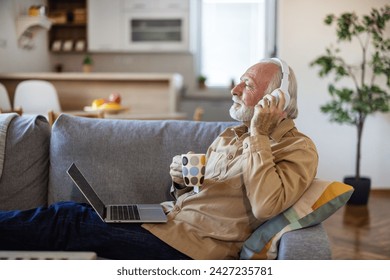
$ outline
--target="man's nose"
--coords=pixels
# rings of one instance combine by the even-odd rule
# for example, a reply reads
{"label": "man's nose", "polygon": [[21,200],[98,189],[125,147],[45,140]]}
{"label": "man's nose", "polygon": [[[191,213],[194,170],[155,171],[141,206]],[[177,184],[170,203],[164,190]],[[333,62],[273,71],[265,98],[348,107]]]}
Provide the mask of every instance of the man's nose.
{"label": "man's nose", "polygon": [[236,95],[241,96],[242,94],[243,88],[243,84],[245,83],[241,82],[240,82],[231,89],[231,95]]}

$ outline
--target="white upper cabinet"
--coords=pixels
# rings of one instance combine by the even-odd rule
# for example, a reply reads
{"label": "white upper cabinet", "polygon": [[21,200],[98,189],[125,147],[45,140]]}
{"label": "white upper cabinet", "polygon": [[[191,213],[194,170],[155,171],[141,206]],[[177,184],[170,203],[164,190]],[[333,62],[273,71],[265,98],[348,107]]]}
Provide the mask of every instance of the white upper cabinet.
{"label": "white upper cabinet", "polygon": [[151,1],[139,0],[125,0],[124,2],[124,6],[127,11],[143,11],[164,10],[173,11],[171,10],[178,11],[176,10],[188,11],[189,7],[189,1],[187,0],[155,0]]}
{"label": "white upper cabinet", "polygon": [[123,13],[121,13],[122,4],[122,0],[88,0],[88,41],[89,51],[96,52],[103,52],[118,51],[122,49],[124,40],[123,37],[124,30],[123,21]]}
{"label": "white upper cabinet", "polygon": [[188,52],[193,50],[194,40],[190,33],[196,25],[194,21],[194,14],[197,9],[197,0],[156,0],[152,1],[138,0],[88,0],[88,41],[89,51],[96,52]]}

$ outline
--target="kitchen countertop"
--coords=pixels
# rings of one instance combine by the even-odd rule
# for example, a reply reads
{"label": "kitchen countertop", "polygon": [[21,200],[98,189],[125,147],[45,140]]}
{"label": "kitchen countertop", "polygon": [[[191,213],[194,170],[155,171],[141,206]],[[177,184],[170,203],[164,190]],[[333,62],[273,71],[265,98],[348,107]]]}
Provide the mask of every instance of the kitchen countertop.
{"label": "kitchen countertop", "polygon": [[0,82],[5,85],[9,94],[11,100],[13,100],[15,91],[18,84],[25,80],[45,80],[51,82],[57,90],[61,106],[63,111],[81,110],[86,106],[90,105],[94,99],[103,98],[107,98],[112,91],[121,94],[123,107],[131,107],[131,114],[144,114],[151,111],[157,114],[173,114],[177,112],[177,101],[180,92],[183,86],[183,79],[181,75],[177,73],[145,73],[101,72],[83,73],[85,72],[63,72],[59,73],[49,72],[25,72],[23,73],[0,73]]}
{"label": "kitchen countertop", "polygon": [[81,72],[63,72],[59,73],[49,72],[22,72],[20,73],[0,73],[0,79],[29,79],[33,78],[38,79],[44,79],[67,80],[119,80],[148,80],[152,81],[159,80],[169,80],[173,79],[181,81],[183,77],[177,73],[135,73],[98,72],[87,73]]}

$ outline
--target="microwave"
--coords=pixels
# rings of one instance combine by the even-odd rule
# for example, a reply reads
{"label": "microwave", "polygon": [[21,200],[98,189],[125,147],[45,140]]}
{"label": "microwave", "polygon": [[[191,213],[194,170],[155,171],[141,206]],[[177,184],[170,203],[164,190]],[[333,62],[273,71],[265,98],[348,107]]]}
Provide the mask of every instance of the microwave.
{"label": "microwave", "polygon": [[173,52],[190,51],[189,28],[189,17],[188,13],[180,12],[171,12],[167,11],[164,13],[140,13],[135,12],[126,14],[124,18],[125,22],[125,43],[125,49],[132,51],[144,51]]}
{"label": "microwave", "polygon": [[[195,50],[197,39],[197,18],[199,14],[199,0],[113,0],[109,1],[105,0],[88,0],[88,50],[94,52],[191,52]],[[103,22],[102,18],[110,18]]]}
{"label": "microwave", "polygon": [[190,35],[196,36],[196,16],[198,13],[199,1],[195,0],[155,0],[151,1],[139,0],[126,0],[124,3],[124,32],[125,34],[124,41],[125,48],[130,51],[181,52],[192,51],[194,44],[194,38],[190,38]]}

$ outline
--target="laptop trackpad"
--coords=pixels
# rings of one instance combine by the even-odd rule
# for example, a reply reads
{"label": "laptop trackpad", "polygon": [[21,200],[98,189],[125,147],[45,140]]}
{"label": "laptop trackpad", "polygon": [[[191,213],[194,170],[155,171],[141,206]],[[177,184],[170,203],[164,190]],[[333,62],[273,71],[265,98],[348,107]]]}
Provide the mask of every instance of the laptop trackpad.
{"label": "laptop trackpad", "polygon": [[157,204],[138,204],[138,208],[141,220],[149,221],[154,222],[166,222],[167,218],[162,209],[161,205]]}

